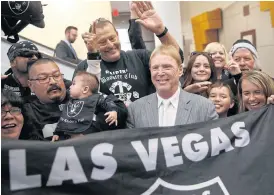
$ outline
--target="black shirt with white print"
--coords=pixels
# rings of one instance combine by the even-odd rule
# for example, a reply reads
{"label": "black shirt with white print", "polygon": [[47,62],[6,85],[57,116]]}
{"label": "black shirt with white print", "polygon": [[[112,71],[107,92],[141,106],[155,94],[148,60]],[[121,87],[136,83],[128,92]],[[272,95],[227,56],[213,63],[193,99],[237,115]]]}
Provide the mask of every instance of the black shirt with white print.
{"label": "black shirt with white print", "polygon": [[[126,106],[138,99],[148,95],[155,92],[155,89],[152,83],[151,78],[149,67],[149,61],[151,53],[150,51],[143,49],[138,49],[140,50],[121,51],[120,59],[115,62],[107,62],[101,59],[100,65],[101,69],[100,92],[107,94],[114,94],[116,97],[124,102]],[[79,64],[76,69],[74,75],[79,71],[88,71],[88,66],[89,60]]]}
{"label": "black shirt with white print", "polygon": [[[126,119],[126,108],[122,110],[113,102],[116,98],[112,95],[107,96],[102,94],[97,93],[88,97],[80,99],[72,99],[66,104],[64,108],[56,129],[54,133],[55,134],[60,136],[64,133],[73,134],[86,133],[87,129],[91,129],[87,132],[98,132],[97,128],[93,126],[93,123],[96,123],[94,118],[96,113],[98,113],[99,109],[103,109],[105,112],[116,111],[118,115],[123,115],[124,121],[118,121],[119,124],[122,124]],[[107,130],[105,129],[99,129],[102,130]]]}
{"label": "black shirt with white print", "polygon": [[1,80],[1,90],[7,90],[12,91],[16,94],[24,99],[24,98],[29,96],[31,95],[31,91],[29,87],[22,87],[22,85],[15,79],[13,74],[9,74],[7,78]]}
{"label": "black shirt with white print", "polygon": [[[24,105],[24,109],[25,111],[24,116],[27,123],[24,127],[20,136],[20,139],[28,139],[35,140],[50,141],[56,129],[59,120],[62,114],[63,109],[66,109],[66,105],[69,101],[69,93],[67,92],[65,99],[59,103],[43,104],[37,99],[31,102]],[[120,129],[125,128],[126,124],[127,114],[127,109],[122,101],[117,98],[113,95],[103,96],[100,95],[98,102],[101,104],[96,107],[94,114],[92,118],[91,128],[86,129],[82,134],[86,134],[108,130]],[[106,117],[108,117],[103,115],[110,109],[117,111],[118,126],[113,125],[109,126],[105,121]],[[66,139],[69,137],[65,136],[60,139]],[[108,105],[112,105],[115,104],[111,109]]]}

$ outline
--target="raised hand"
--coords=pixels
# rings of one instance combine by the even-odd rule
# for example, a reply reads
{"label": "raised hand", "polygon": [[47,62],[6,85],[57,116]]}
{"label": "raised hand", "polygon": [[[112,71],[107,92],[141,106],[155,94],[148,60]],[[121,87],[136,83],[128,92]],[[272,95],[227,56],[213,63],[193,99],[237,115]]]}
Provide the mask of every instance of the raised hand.
{"label": "raised hand", "polygon": [[82,38],[84,41],[89,52],[94,53],[98,52],[97,51],[96,46],[96,30],[95,26],[96,22],[94,20],[92,27],[92,32],[90,33],[86,32],[82,34]]}
{"label": "raised hand", "polygon": [[135,21],[139,23],[149,30],[157,35],[162,34],[165,29],[165,27],[161,19],[154,9],[151,3],[152,2],[144,1],[145,2],[139,1],[134,1],[132,5],[132,8],[135,12],[139,18]]}
{"label": "raised hand", "polygon": [[106,113],[105,112],[105,116],[108,116],[105,121],[107,122],[105,123],[109,123],[109,126],[113,124],[114,122],[116,126],[118,125],[117,116],[117,112],[115,111],[111,111]]}
{"label": "raised hand", "polygon": [[204,81],[204,82],[195,83],[188,86],[183,89],[186,91],[192,93],[201,93],[207,90],[212,83],[208,81]]}
{"label": "raised hand", "polygon": [[236,75],[241,73],[241,70],[238,63],[234,61],[231,55],[230,54],[230,59],[227,65],[225,65],[225,69],[227,69],[230,73],[232,75]]}

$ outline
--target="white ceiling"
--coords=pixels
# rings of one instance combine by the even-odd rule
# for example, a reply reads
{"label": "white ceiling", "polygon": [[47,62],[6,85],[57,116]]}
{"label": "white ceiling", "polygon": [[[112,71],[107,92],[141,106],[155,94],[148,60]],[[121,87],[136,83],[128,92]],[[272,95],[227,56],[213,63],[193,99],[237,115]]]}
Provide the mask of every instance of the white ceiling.
{"label": "white ceiling", "polygon": [[117,8],[119,12],[130,12],[129,3],[129,1],[110,1],[112,9],[116,8],[116,10]]}

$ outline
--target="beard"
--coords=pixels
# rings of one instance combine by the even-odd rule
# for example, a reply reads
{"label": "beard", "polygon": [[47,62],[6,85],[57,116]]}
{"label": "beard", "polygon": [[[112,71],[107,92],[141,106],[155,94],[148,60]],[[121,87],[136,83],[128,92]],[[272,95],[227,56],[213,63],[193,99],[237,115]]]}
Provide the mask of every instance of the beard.
{"label": "beard", "polygon": [[20,66],[15,69],[21,74],[27,74],[28,73],[27,66],[27,65],[23,66]]}

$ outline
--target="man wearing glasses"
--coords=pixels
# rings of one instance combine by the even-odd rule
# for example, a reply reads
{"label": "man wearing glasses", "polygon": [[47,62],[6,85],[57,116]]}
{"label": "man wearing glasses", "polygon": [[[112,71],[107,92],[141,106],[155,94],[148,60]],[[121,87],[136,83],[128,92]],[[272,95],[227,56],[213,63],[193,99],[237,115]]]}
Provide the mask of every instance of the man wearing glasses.
{"label": "man wearing glasses", "polygon": [[37,96],[28,103],[24,105],[25,111],[24,115],[27,123],[22,132],[22,137],[23,139],[50,140],[54,130],[62,112],[62,108],[69,98],[64,81],[63,76],[57,64],[52,60],[48,58],[43,58],[36,61],[28,66],[28,77],[29,75],[28,83],[30,90]]}
{"label": "man wearing glasses", "polygon": [[[70,96],[68,90],[66,89],[65,82],[58,66],[54,61],[48,58],[43,58],[36,61],[28,66],[28,72],[29,76],[28,83],[31,90],[37,97],[33,99],[28,103],[24,105],[24,110],[26,111],[25,116],[27,124],[24,127],[21,135],[22,139],[32,139],[46,141],[51,141],[58,122],[66,103],[68,102]],[[94,125],[95,129],[97,127],[99,128],[95,130],[103,130],[110,129],[109,125],[105,122],[106,116],[103,115],[107,112],[103,109],[96,109],[96,115],[93,121],[96,121]],[[126,110],[125,105],[121,101],[114,97],[109,99],[114,101],[116,105],[120,109]],[[118,115],[118,120],[122,122],[124,115]],[[87,131],[86,133],[91,133],[91,131]]]}
{"label": "man wearing glasses", "polygon": [[10,61],[10,65],[11,67],[7,72],[11,73],[6,78],[2,79],[1,88],[3,90],[8,90],[12,91],[18,95],[19,96],[25,99],[25,97],[29,96],[31,93],[27,83],[28,77],[27,68],[27,64],[42,57],[40,51],[39,53],[38,49],[32,42],[28,41],[22,41],[12,45],[9,49],[7,54]]}

